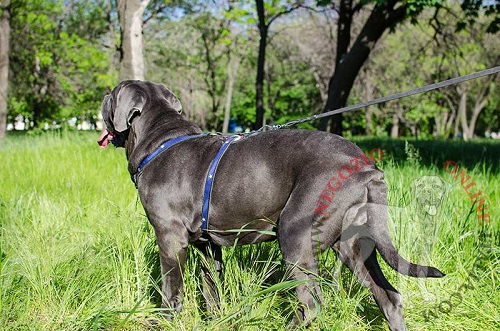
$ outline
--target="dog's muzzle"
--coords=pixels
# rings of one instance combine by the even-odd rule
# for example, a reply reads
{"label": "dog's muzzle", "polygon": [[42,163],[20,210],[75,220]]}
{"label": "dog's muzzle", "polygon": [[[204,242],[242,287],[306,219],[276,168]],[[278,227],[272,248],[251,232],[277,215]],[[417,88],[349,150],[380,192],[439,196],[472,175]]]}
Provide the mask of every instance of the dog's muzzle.
{"label": "dog's muzzle", "polygon": [[109,129],[104,129],[97,141],[98,145],[102,148],[106,148],[110,141],[115,147],[124,147],[125,145],[125,138],[122,134],[118,133],[114,133],[108,130]]}
{"label": "dog's muzzle", "polygon": [[98,145],[102,148],[106,148],[109,142],[113,140],[114,136],[114,134],[107,129],[104,129],[97,141]]}

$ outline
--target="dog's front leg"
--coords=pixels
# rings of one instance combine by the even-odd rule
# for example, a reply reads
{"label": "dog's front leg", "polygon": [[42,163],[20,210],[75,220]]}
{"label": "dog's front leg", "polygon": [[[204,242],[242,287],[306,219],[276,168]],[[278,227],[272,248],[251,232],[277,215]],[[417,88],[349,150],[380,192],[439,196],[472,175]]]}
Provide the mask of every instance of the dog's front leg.
{"label": "dog's front leg", "polygon": [[219,298],[216,284],[218,280],[214,277],[218,277],[222,281],[222,251],[220,246],[209,243],[201,243],[195,245],[202,253],[204,257],[201,263],[201,273],[203,285],[203,296],[205,300],[207,310],[213,312],[217,307],[219,303]]}
{"label": "dog's front leg", "polygon": [[179,236],[184,231],[178,231],[173,227],[159,229],[155,227],[157,243],[159,247],[162,279],[162,306],[165,310],[164,315],[170,320],[173,313],[178,313],[182,310],[183,298],[183,275],[186,261],[187,245],[187,236]]}

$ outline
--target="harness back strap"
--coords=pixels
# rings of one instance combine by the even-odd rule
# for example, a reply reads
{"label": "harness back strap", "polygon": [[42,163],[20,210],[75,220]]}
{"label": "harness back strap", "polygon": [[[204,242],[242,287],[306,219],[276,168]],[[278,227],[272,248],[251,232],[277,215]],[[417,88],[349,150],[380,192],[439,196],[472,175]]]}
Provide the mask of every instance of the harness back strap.
{"label": "harness back strap", "polygon": [[209,207],[213,182],[217,168],[222,157],[231,143],[240,139],[242,136],[236,135],[228,138],[227,139],[220,148],[216,156],[212,161],[209,170],[206,180],[205,184],[203,204],[202,209],[202,219],[201,228],[203,232],[206,232],[208,228],[208,223]]}

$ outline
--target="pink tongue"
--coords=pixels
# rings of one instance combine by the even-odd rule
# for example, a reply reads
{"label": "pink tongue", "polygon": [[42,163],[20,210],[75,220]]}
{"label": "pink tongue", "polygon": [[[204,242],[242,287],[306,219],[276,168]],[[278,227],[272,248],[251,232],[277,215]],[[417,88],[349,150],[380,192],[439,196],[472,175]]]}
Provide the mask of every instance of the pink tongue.
{"label": "pink tongue", "polygon": [[106,148],[109,142],[109,138],[110,140],[113,136],[111,132],[110,132],[106,129],[104,129],[99,138],[97,142],[100,147],[102,148]]}

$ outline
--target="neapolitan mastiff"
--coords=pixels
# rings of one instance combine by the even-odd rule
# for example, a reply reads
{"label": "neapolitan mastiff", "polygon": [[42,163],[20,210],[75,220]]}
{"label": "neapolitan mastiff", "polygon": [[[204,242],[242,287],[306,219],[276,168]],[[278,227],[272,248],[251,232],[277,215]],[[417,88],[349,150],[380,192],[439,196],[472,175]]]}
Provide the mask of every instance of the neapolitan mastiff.
{"label": "neapolitan mastiff", "polygon": [[[129,171],[135,183],[148,218],[154,229],[160,253],[162,280],[163,306],[179,312],[182,307],[183,282],[182,275],[185,264],[187,246],[191,243],[203,248],[211,244],[216,251],[215,261],[221,263],[220,246],[250,244],[276,239],[269,231],[275,231],[281,252],[295,280],[305,280],[295,290],[303,306],[297,312],[293,322],[309,323],[315,312],[315,302],[321,301],[321,294],[315,276],[318,272],[318,252],[332,247],[343,262],[371,292],[389,324],[391,330],[406,330],[400,294],[392,287],[381,272],[376,255],[376,250],[392,268],[403,274],[415,277],[443,277],[443,273],[432,267],[416,265],[403,259],[392,245],[387,228],[387,199],[383,173],[370,161],[356,145],[341,137],[324,132],[300,130],[275,130],[250,134],[229,144],[224,136],[203,134],[199,127],[181,116],[181,103],[172,92],[163,85],[144,81],[123,81],[103,100],[102,113],[106,128],[97,142],[104,148],[110,140],[116,147],[125,147]],[[206,279],[205,299],[212,302],[216,297],[211,279]],[[233,230],[242,228],[256,230],[237,232]],[[207,186],[209,180],[213,186]]]}

